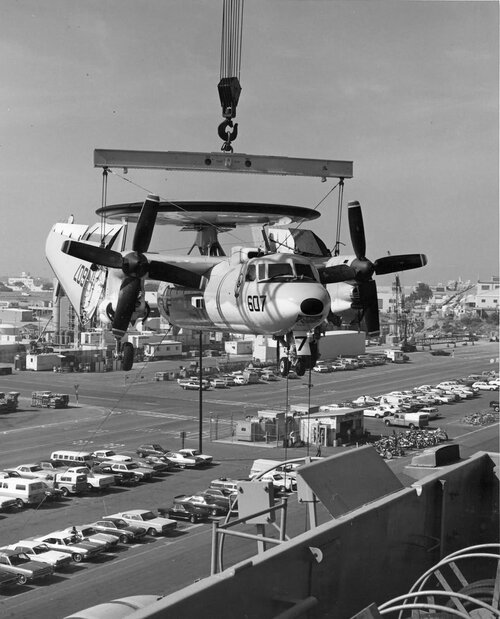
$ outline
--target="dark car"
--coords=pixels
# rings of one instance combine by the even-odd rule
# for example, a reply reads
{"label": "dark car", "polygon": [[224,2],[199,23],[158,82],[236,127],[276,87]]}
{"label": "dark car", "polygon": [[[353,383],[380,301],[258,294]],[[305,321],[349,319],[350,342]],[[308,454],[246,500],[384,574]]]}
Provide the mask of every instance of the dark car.
{"label": "dark car", "polygon": [[111,517],[94,522],[89,526],[91,526],[98,531],[114,535],[116,535],[121,543],[131,543],[139,540],[145,537],[147,532],[146,528],[141,526],[131,525],[119,518],[111,518]]}
{"label": "dark car", "polygon": [[182,520],[187,520],[193,523],[204,521],[206,521],[210,514],[210,510],[204,508],[204,507],[187,503],[175,503],[171,507],[165,508],[159,507],[158,511],[160,515],[165,517]]}
{"label": "dark car", "polygon": [[203,510],[207,516],[223,516],[227,514],[228,508],[209,501],[203,496],[197,494],[195,495],[179,495],[174,498],[174,504],[193,505]]}
{"label": "dark car", "polygon": [[217,489],[209,488],[209,489],[202,491],[196,493],[196,496],[200,496],[204,498],[208,503],[218,505],[223,508],[229,511],[231,507],[236,508],[237,493],[228,493],[221,489]]}
{"label": "dark car", "polygon": [[434,356],[450,356],[451,354],[451,352],[443,349],[438,349],[430,351],[430,354]]}
{"label": "dark car", "polygon": [[142,444],[137,448],[136,452],[140,457],[153,456],[164,456],[168,450],[163,448],[160,444]]}
{"label": "dark car", "polygon": [[494,401],[490,401],[489,405],[495,412],[499,412],[500,408],[499,407],[499,401],[497,400],[492,400]]}

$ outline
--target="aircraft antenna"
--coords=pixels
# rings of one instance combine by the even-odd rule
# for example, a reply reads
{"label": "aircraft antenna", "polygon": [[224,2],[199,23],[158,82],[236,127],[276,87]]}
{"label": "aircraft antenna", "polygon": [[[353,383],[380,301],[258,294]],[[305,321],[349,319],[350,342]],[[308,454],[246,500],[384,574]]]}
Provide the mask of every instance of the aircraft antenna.
{"label": "aircraft antenna", "polygon": [[223,0],[223,12],[221,46],[220,79],[218,86],[219,96],[222,108],[222,115],[225,120],[218,126],[218,135],[223,140],[222,151],[233,153],[231,142],[236,139],[238,131],[238,123],[233,123],[233,119],[236,115],[236,109],[241,91],[241,86],[239,80],[241,64],[241,48],[243,17],[243,8],[244,0]]}

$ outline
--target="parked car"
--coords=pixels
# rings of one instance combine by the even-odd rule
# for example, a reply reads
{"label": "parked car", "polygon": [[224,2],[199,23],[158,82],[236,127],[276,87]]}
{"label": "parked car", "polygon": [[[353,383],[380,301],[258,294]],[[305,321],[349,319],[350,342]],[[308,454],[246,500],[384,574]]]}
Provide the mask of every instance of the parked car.
{"label": "parked car", "polygon": [[7,546],[8,549],[14,550],[25,553],[33,560],[49,564],[56,570],[67,568],[72,562],[72,558],[68,553],[50,549],[46,544],[27,539],[28,540],[22,540],[14,544]]}
{"label": "parked car", "polygon": [[191,468],[199,466],[202,464],[202,459],[197,457],[186,456],[180,452],[166,452],[165,457],[177,467],[182,468],[191,467]]}
{"label": "parked car", "polygon": [[116,536],[97,531],[90,525],[83,525],[79,526],[74,526],[66,528],[63,532],[69,535],[76,535],[85,541],[89,541],[96,544],[102,544],[103,550],[105,551],[110,550],[117,545],[118,539]]}
{"label": "parked car", "polygon": [[390,414],[390,410],[388,408],[381,406],[374,406],[363,409],[363,417],[369,417],[382,418]]}
{"label": "parked car", "polygon": [[352,401],[352,404],[356,406],[375,406],[379,404],[379,399],[373,397],[368,395],[362,395]]}
{"label": "parked car", "polygon": [[197,449],[189,448],[183,448],[177,451],[183,455],[190,458],[196,458],[202,461],[201,463],[207,465],[212,464],[213,460],[213,456],[206,454],[200,453]]}
{"label": "parked car", "polygon": [[177,525],[175,520],[158,516],[152,510],[138,509],[134,509],[102,517],[103,519],[114,518],[119,518],[130,524],[146,527],[147,534],[154,537],[160,535],[166,535],[176,529]]}
{"label": "parked car", "polygon": [[209,503],[206,497],[199,495],[179,495],[174,498],[174,504],[192,505],[198,507],[200,511],[204,513],[205,517],[214,516],[222,516],[226,514],[228,510],[222,506],[215,503]]}
{"label": "parked car", "polygon": [[0,511],[4,511],[17,510],[19,507],[18,503],[15,498],[1,497],[0,498]]}
{"label": "parked car", "polygon": [[35,541],[46,544],[49,548],[58,550],[70,554],[73,560],[78,563],[84,560],[88,560],[94,558],[104,551],[101,545],[79,539],[78,536],[70,535],[66,532],[56,531],[48,534],[31,538]]}
{"label": "parked car", "polygon": [[158,511],[160,515],[169,518],[179,520],[187,520],[193,523],[201,522],[207,520],[209,513],[203,507],[196,505],[185,503],[175,503],[172,506],[167,508],[159,507]]}
{"label": "parked car", "polygon": [[431,350],[430,353],[433,356],[449,356],[452,354],[451,351],[449,351],[442,349],[434,349],[436,350]]}
{"label": "parked car", "polygon": [[55,569],[46,563],[32,560],[26,553],[6,548],[0,549],[0,570],[6,572],[16,573],[17,583],[23,585],[30,581],[35,581],[52,575]]}
{"label": "parked car", "polygon": [[35,463],[31,463],[29,464],[25,464],[10,468],[4,470],[9,473],[10,476],[15,477],[21,477],[27,479],[31,479],[52,480],[54,476],[51,472],[43,469],[39,464]]}
{"label": "parked car", "polygon": [[264,370],[262,373],[261,378],[265,381],[271,382],[278,381],[280,377],[275,374],[272,370]]}
{"label": "parked car", "polygon": [[436,407],[431,406],[427,406],[420,409],[418,413],[423,413],[428,415],[429,420],[433,420],[439,418],[440,416],[439,409]]}
{"label": "parked car", "polygon": [[150,468],[154,474],[164,473],[173,468],[172,463],[164,458],[160,458],[152,456],[146,458],[140,462],[140,466],[146,468]]}
{"label": "parked car", "polygon": [[97,450],[93,452],[92,451],[91,455],[94,460],[101,461],[127,462],[131,462],[133,458],[129,455],[119,454],[112,450]]}
{"label": "parked car", "polygon": [[126,544],[138,541],[142,539],[146,536],[147,530],[144,526],[132,525],[119,518],[107,517],[90,524],[95,530],[117,536],[120,542]]}
{"label": "parked car", "polygon": [[233,492],[225,491],[219,488],[209,488],[205,490],[197,492],[196,495],[204,498],[210,504],[214,504],[218,505],[223,508],[228,512],[231,508],[236,506],[237,493]]}
{"label": "parked car", "polygon": [[490,391],[494,391],[499,389],[499,386],[495,384],[491,384],[484,381],[477,381],[472,384],[472,388],[476,388],[481,390]]}
{"label": "parked car", "polygon": [[80,474],[85,474],[87,479],[87,486],[88,490],[100,490],[100,491],[108,489],[116,484],[115,475],[108,473],[98,473],[85,467],[72,467],[67,470],[66,473],[73,472]]}
{"label": "parked car", "polygon": [[64,498],[64,492],[59,488],[55,488],[50,485],[46,481],[41,481],[42,485],[44,489],[47,500],[52,501],[60,500]]}
{"label": "parked car", "polygon": [[224,389],[228,387],[228,386],[224,380],[224,379],[219,378],[215,378],[210,381],[211,386],[214,388],[222,388]]}
{"label": "parked car", "polygon": [[153,477],[153,470],[141,466],[136,462],[119,462],[107,461],[101,463],[100,468],[102,472],[120,473],[131,473],[138,481],[151,481]]}
{"label": "parked car", "polygon": [[318,373],[328,373],[332,372],[332,368],[324,362],[318,362],[313,366],[312,370]]}
{"label": "parked car", "polygon": [[499,412],[500,408],[499,407],[499,401],[497,400],[491,400],[489,404],[490,408],[492,408],[495,412]]}
{"label": "parked car", "polygon": [[168,450],[163,447],[159,444],[141,444],[136,450],[136,452],[139,457],[154,456],[164,456]]}
{"label": "parked car", "polygon": [[135,472],[134,468],[129,469],[121,467],[120,466],[119,471],[115,465],[119,465],[124,463],[113,463],[111,462],[107,463],[103,462],[96,465],[92,468],[92,472],[100,474],[112,474],[114,477],[116,485],[135,485],[141,482],[141,477]]}

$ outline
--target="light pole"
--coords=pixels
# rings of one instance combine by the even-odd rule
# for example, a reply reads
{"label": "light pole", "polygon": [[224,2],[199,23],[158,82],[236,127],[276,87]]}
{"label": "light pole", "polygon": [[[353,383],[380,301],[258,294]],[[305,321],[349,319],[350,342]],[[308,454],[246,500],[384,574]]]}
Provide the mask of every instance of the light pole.
{"label": "light pole", "polygon": [[200,453],[202,453],[202,421],[203,397],[202,395],[203,391],[202,382],[203,378],[202,363],[202,332],[200,329],[199,336],[199,422],[198,435],[199,433],[198,442],[198,448]]}

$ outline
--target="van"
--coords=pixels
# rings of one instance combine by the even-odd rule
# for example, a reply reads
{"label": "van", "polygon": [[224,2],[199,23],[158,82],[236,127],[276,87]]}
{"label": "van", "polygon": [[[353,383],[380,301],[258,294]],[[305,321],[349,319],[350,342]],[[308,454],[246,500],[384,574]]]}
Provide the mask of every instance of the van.
{"label": "van", "polygon": [[16,477],[0,479],[0,497],[14,498],[18,507],[23,507],[29,505],[39,505],[45,498],[45,490],[42,480],[28,479]]}
{"label": "van", "polygon": [[387,426],[398,426],[409,427],[410,429],[423,428],[427,427],[429,424],[429,415],[418,412],[420,413],[397,413],[391,414],[384,418],[384,424]]}
{"label": "van", "polygon": [[50,460],[54,462],[61,463],[69,467],[76,466],[87,466],[89,469],[93,467],[94,461],[91,452],[65,450],[61,450],[51,453]]}
{"label": "van", "polygon": [[257,475],[270,470],[290,477],[295,480],[296,478],[296,470],[302,463],[298,462],[294,463],[283,464],[281,461],[268,459],[258,459],[254,461],[250,470],[249,477],[251,479]]}

